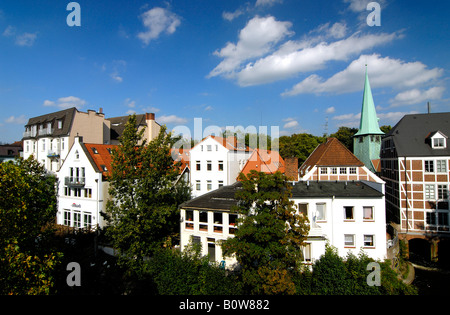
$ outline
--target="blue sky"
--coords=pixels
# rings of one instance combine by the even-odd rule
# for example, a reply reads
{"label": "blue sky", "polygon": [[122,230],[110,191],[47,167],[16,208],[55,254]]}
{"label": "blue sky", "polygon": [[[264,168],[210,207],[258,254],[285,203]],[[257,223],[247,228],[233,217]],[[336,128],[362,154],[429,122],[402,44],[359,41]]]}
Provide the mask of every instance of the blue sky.
{"label": "blue sky", "polygon": [[421,1],[379,0],[381,25],[369,27],[366,20],[369,13],[366,0],[257,0],[245,1],[223,0],[123,1],[77,1],[81,9],[81,26],[68,27],[66,20],[71,11],[65,10],[69,1],[6,1],[0,3],[0,142],[10,142],[21,139],[25,124],[29,118],[75,106],[83,111],[102,108],[107,118],[133,113],[155,112],[157,121],[170,127],[185,126],[193,131],[194,118],[202,118],[203,128],[210,126],[278,126],[282,135],[304,132],[320,135],[335,132],[339,126],[358,127],[366,63],[381,125],[393,125],[405,114],[426,112],[426,101],[431,102],[433,112],[450,111],[448,72],[450,68],[449,1]]}

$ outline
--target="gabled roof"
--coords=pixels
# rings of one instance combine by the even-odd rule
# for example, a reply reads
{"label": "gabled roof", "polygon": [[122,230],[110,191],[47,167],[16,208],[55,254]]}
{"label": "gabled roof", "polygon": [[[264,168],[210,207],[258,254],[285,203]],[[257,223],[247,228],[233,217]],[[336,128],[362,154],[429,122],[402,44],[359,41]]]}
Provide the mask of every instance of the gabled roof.
{"label": "gabled roof", "polygon": [[310,169],[314,166],[364,166],[364,163],[362,162],[336,138],[328,138],[326,142],[319,145],[316,148],[310,155],[300,168],[301,172],[309,168]]}
{"label": "gabled roof", "polygon": [[438,131],[445,135],[450,135],[450,112],[445,112],[443,113],[409,114],[404,116],[390,131],[384,138],[392,137],[397,152],[397,156],[402,157],[419,156],[450,156],[450,146],[448,142],[446,148],[438,149],[433,149],[428,140],[432,132]]}
{"label": "gabled roof", "polygon": [[272,174],[278,171],[285,174],[285,163],[278,151],[272,151],[268,150],[256,149],[247,161],[241,172],[244,174],[248,174],[251,170],[255,170],[259,172],[263,172],[265,173]]}
{"label": "gabled roof", "polygon": [[90,161],[95,170],[102,173],[104,177],[108,175],[111,168],[112,157],[111,154],[112,150],[117,147],[117,145],[103,144],[80,143],[82,147]]}

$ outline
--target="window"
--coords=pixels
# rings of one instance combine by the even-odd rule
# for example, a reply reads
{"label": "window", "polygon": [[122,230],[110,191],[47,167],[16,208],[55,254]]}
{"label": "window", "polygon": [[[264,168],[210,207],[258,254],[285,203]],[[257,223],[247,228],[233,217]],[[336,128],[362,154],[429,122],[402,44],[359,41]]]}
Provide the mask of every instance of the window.
{"label": "window", "polygon": [[374,247],[374,235],[364,235],[364,247]]}
{"label": "window", "polygon": [[435,200],[435,185],[431,184],[426,184],[425,187],[425,196],[426,200]]}
{"label": "window", "polygon": [[212,190],[212,181],[211,180],[207,180],[207,189],[208,191]]}
{"label": "window", "polygon": [[437,172],[446,172],[447,170],[447,166],[446,168],[447,161],[445,160],[437,160],[436,163],[436,168]]}
{"label": "window", "polygon": [[63,124],[62,120],[58,120],[57,123],[58,129],[62,129],[62,122]]}
{"label": "window", "polygon": [[[221,226],[223,223],[223,214],[220,212],[215,212],[213,216],[214,222],[214,232],[217,233],[222,233],[223,231],[223,227]],[[218,225],[220,226],[217,226]]]}
{"label": "window", "polygon": [[92,150],[94,154],[98,154],[98,150],[94,147],[92,147]]}
{"label": "window", "polygon": [[320,203],[316,204],[316,216],[315,220],[318,221],[326,221],[326,204],[324,203]]}
{"label": "window", "polygon": [[215,262],[216,258],[216,247],[214,243],[208,243],[208,251],[209,261],[211,262]]}
{"label": "window", "polygon": [[196,170],[199,171],[201,170],[201,166],[200,161],[196,161]]}
{"label": "window", "polygon": [[425,167],[425,172],[434,172],[434,161],[432,160],[426,160],[424,161]]}
{"label": "window", "polygon": [[448,221],[449,215],[448,217],[448,212],[438,212],[438,224],[441,226],[449,226]]}
{"label": "window", "polygon": [[[199,222],[200,222],[199,226],[199,230],[202,231],[208,231],[208,212],[206,211],[200,211],[199,214]],[[205,224],[202,224],[203,223]]]}
{"label": "window", "polygon": [[349,170],[349,174],[357,174],[357,170],[356,167],[350,167]]}
{"label": "window", "polygon": [[355,245],[355,235],[351,234],[345,234],[344,237],[344,243],[345,247],[354,247]]}
{"label": "window", "polygon": [[194,228],[194,222],[193,224],[194,219],[194,215],[193,210],[186,210],[186,218],[185,229],[188,229],[193,230]]}
{"label": "window", "polygon": [[331,170],[331,174],[337,174],[337,168],[336,167],[332,167]]}
{"label": "window", "polygon": [[221,187],[223,187],[223,181],[221,180],[218,181],[218,185],[219,189]]}
{"label": "window", "polygon": [[83,218],[83,226],[86,228],[90,229],[92,225],[92,218],[91,214],[87,213],[84,213]]}
{"label": "window", "polygon": [[108,170],[106,166],[104,165],[100,165],[103,172],[107,172]]}
{"label": "window", "polygon": [[303,253],[304,261],[309,262],[311,262],[311,244],[309,243],[304,243],[303,249]]}
{"label": "window", "polygon": [[373,207],[369,206],[363,206],[363,220],[368,221],[374,220],[374,216]]}
{"label": "window", "polygon": [[234,235],[237,227],[237,220],[238,216],[235,214],[229,214],[229,234],[230,234]]}
{"label": "window", "polygon": [[212,162],[211,161],[207,161],[207,171],[211,171],[212,169]]}
{"label": "window", "polygon": [[223,161],[218,161],[218,171],[223,171],[224,167],[223,165]]}
{"label": "window", "polygon": [[328,173],[327,170],[329,170],[325,167],[321,167],[323,168],[320,168],[320,174],[327,174]]}
{"label": "window", "polygon": [[299,214],[300,214],[304,217],[307,217],[308,203],[300,203],[298,204]]}
{"label": "window", "polygon": [[65,210],[64,213],[64,219],[63,224],[67,226],[71,226],[71,214],[69,210]]}
{"label": "window", "polygon": [[445,148],[445,139],[443,138],[434,138],[433,141],[433,148]]}
{"label": "window", "polygon": [[81,227],[81,213],[79,212],[74,212],[74,217],[73,221],[74,223],[74,227],[79,227],[77,228]]}
{"label": "window", "polygon": [[79,153],[77,149],[75,152],[75,159],[77,159],[78,161],[79,157]]}
{"label": "window", "polygon": [[436,214],[433,212],[427,212],[426,215],[426,221],[427,225],[436,225]]}
{"label": "window", "polygon": [[211,145],[207,145],[207,151],[212,151],[212,146]]}
{"label": "window", "polygon": [[345,206],[344,209],[344,220],[354,220],[353,211],[353,207],[349,206]]}
{"label": "window", "polygon": [[84,195],[85,198],[92,198],[92,189],[90,188],[86,188],[88,189],[84,189],[85,194]]}
{"label": "window", "polygon": [[67,187],[64,187],[64,195],[66,196],[70,196],[70,191],[71,191],[69,187],[65,186]]}
{"label": "window", "polygon": [[203,145],[201,145],[201,151],[203,151]]}
{"label": "window", "polygon": [[201,190],[201,185],[200,180],[196,180],[196,190],[199,191]]}
{"label": "window", "polygon": [[447,199],[448,197],[448,186],[446,185],[438,185],[438,199]]}
{"label": "window", "polygon": [[347,174],[347,168],[343,167],[341,167],[340,170],[340,174]]}

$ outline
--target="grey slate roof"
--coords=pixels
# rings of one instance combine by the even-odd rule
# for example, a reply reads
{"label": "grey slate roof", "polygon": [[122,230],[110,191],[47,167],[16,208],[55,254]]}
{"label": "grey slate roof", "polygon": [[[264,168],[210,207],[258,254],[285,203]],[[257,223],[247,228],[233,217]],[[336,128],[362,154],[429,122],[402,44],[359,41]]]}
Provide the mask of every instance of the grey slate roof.
{"label": "grey slate roof", "polygon": [[324,198],[328,197],[343,198],[379,198],[383,196],[381,192],[371,187],[363,181],[302,181],[294,183],[292,190],[292,198]]}
{"label": "grey slate roof", "polygon": [[[72,125],[73,119],[77,110],[74,106],[71,108],[35,117],[29,119],[28,123],[24,126],[40,125],[46,123],[51,122],[53,130],[52,136],[68,135]],[[57,128],[56,120],[63,120],[62,129]]]}
{"label": "grey slate roof", "polygon": [[405,115],[391,130],[385,137],[392,137],[398,156],[414,157],[431,156],[450,156],[450,143],[447,143],[447,147],[444,149],[433,149],[427,139],[432,134],[439,131],[449,137],[450,137],[450,112],[444,113],[416,114]]}
{"label": "grey slate roof", "polygon": [[[383,194],[362,181],[306,181],[302,182],[295,182],[292,188],[292,198],[296,199],[303,198],[330,198],[334,196],[336,198],[381,198]],[[233,206],[237,205],[237,201],[234,197],[236,191],[242,187],[242,183],[236,182],[235,184],[223,187],[188,201],[179,206],[183,209],[205,210],[222,211],[230,211]]]}
{"label": "grey slate roof", "polygon": [[[106,118],[111,122],[110,139],[113,140],[118,140],[121,135],[122,135],[125,128],[125,124],[126,124],[130,116],[128,115],[126,116],[122,116],[118,117]],[[136,124],[138,127],[141,126],[147,126],[146,121],[146,115],[144,114],[139,114],[137,115],[136,116]]]}

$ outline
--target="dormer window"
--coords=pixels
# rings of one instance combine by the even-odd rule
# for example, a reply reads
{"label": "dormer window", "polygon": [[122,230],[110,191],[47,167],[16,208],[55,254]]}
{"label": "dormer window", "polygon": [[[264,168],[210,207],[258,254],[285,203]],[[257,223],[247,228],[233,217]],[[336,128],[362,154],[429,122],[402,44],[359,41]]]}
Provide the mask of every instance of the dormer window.
{"label": "dormer window", "polygon": [[446,147],[445,142],[445,138],[434,138],[433,141],[433,148],[444,148]]}
{"label": "dormer window", "polygon": [[443,133],[439,131],[434,131],[436,132],[433,132],[428,136],[430,140],[431,147],[434,149],[445,149],[447,146],[447,136],[443,134]]}

